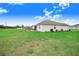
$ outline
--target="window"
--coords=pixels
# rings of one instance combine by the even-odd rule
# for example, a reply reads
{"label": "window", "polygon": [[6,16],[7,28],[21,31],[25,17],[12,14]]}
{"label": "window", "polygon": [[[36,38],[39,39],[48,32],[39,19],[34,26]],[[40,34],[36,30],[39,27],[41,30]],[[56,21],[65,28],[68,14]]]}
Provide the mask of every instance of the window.
{"label": "window", "polygon": [[40,30],[40,26],[39,24],[39,28]]}
{"label": "window", "polygon": [[55,25],[54,28],[55,29],[56,29]]}

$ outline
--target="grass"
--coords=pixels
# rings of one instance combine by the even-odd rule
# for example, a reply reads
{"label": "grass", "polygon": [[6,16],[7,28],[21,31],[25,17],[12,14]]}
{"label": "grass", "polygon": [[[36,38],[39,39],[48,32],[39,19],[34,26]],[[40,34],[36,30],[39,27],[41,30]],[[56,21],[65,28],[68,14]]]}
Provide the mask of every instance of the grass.
{"label": "grass", "polygon": [[26,56],[30,55],[31,57],[31,55],[36,56],[34,55],[43,56],[79,56],[79,31],[62,32],[34,32],[36,31],[29,32],[19,29],[0,29],[0,55],[5,56],[11,56],[9,55],[14,56],[21,56],[26,55]]}

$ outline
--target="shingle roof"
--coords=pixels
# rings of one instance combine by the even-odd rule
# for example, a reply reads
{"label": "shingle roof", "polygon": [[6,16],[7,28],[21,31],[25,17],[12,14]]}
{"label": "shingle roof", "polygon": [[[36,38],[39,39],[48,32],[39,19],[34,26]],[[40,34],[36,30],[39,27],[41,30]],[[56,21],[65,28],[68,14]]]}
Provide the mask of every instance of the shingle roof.
{"label": "shingle roof", "polygon": [[70,26],[67,24],[58,22],[49,20],[45,20],[35,25],[49,25],[60,26]]}

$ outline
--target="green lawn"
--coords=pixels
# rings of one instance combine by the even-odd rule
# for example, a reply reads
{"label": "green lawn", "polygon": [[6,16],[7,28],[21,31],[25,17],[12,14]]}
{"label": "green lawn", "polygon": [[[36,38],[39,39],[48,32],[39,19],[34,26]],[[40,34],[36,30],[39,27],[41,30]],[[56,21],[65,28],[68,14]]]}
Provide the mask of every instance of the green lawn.
{"label": "green lawn", "polygon": [[10,55],[14,56],[12,55],[18,56],[18,55],[22,56],[23,55],[28,55],[26,56],[31,55],[29,56],[33,55],[37,55],[40,56],[38,55],[45,56],[43,55],[50,56],[56,56],[54,55],[58,56],[57,55],[59,56],[64,55],[69,56],[76,55],[74,56],[79,56],[79,31],[62,32],[36,32],[32,31],[34,32],[29,32],[19,29],[7,29],[3,30],[5,29],[0,29],[0,55],[5,56],[6,54],[7,56]]}

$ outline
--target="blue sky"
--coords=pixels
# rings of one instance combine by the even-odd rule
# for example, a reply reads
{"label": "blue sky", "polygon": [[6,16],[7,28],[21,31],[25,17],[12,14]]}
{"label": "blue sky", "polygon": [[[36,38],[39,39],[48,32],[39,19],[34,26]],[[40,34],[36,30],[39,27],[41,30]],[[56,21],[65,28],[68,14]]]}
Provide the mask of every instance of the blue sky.
{"label": "blue sky", "polygon": [[[25,26],[29,25],[33,25],[40,22],[41,21],[47,19],[52,19],[50,20],[62,22],[69,24],[74,24],[79,23],[79,4],[78,3],[74,3],[66,4],[67,5],[63,4],[65,5],[61,4],[60,5],[57,3],[28,3],[16,4],[4,3],[0,3],[0,24],[6,25],[6,24],[11,26],[20,25],[24,24]],[[51,14],[46,14],[46,12],[49,13]]]}

